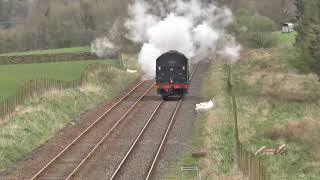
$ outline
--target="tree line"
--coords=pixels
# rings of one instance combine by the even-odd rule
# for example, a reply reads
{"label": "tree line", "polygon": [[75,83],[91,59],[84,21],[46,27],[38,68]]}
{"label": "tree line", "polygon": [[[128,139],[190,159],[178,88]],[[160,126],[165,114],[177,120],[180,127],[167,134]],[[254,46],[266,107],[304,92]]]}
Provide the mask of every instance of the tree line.
{"label": "tree line", "polygon": [[301,70],[308,72],[313,72],[317,74],[320,80],[320,0],[296,0],[297,13],[298,27],[296,28],[298,32],[297,42],[296,45],[299,50],[299,55],[298,64]]}
{"label": "tree line", "polygon": [[128,0],[119,0],[115,1],[111,0],[53,0],[30,0],[26,1],[16,0],[0,0],[0,21],[13,21],[18,23],[14,26],[10,24],[0,27],[0,53],[16,51],[53,48],[62,48],[66,47],[88,45],[94,38],[108,35],[114,42],[122,41],[123,34],[117,33],[122,31],[124,18],[126,17]]}

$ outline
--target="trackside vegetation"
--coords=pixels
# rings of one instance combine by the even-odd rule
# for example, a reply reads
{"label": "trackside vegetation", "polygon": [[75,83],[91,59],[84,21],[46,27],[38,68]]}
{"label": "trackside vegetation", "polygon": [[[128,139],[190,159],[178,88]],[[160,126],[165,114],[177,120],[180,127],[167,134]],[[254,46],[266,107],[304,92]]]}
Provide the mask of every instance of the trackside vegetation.
{"label": "trackside vegetation", "polygon": [[[319,134],[320,130],[319,121],[320,94],[318,90],[320,86],[317,75],[312,73],[306,74],[301,73],[301,67],[299,63],[300,52],[299,47],[295,46],[296,38],[300,38],[297,33],[283,34],[279,32],[265,31],[264,34],[272,39],[264,39],[257,41],[251,41],[252,37],[247,39],[241,37],[251,37],[251,31],[248,27],[249,30],[240,32],[237,37],[245,46],[246,50],[244,51],[240,60],[237,64],[233,65],[232,77],[238,104],[238,120],[240,140],[248,150],[254,153],[263,146],[270,148],[275,148],[281,145],[285,144],[287,149],[286,153],[282,155],[261,155],[264,161],[271,179],[286,179],[290,180],[301,179],[318,179],[320,176],[320,161],[318,153],[320,148]],[[251,24],[244,20],[249,17],[244,13],[240,13],[238,17],[241,21],[245,28]],[[251,46],[253,42],[259,42],[260,46]],[[260,45],[265,43],[269,46]],[[273,41],[269,44],[269,40]]]}
{"label": "trackside vegetation", "polygon": [[254,153],[263,146],[271,148],[275,148],[283,144],[287,146],[287,152],[283,155],[271,156],[262,156],[265,160],[268,171],[272,176],[272,179],[316,179],[320,176],[319,167],[320,160],[318,155],[320,144],[318,140],[320,129],[318,117],[320,117],[319,100],[320,95],[317,90],[320,86],[316,75],[307,75],[299,74],[292,64],[297,52],[293,49],[277,48],[266,50],[250,50],[246,60],[234,66],[233,73],[235,88],[238,104],[238,117],[240,140],[248,149]]}
{"label": "trackside vegetation", "polygon": [[[254,153],[263,146],[270,148],[276,148],[285,143],[287,150],[283,155],[260,155],[271,179],[298,180],[320,179],[320,160],[319,156],[320,146],[320,124],[319,120],[320,114],[320,85],[317,75],[312,73],[306,74],[302,73],[299,61],[301,56],[299,49],[295,44],[299,33],[285,34],[275,31],[272,20],[243,9],[235,11],[235,23],[228,29],[234,33],[244,47],[240,60],[232,66],[232,82],[237,100],[238,122],[240,141],[246,149]],[[217,59],[209,69],[205,77],[203,88],[203,94],[204,100],[214,99],[215,107],[205,115],[205,126],[202,134],[205,138],[203,146],[208,154],[206,158],[201,159],[200,164],[202,172],[202,177],[209,179],[229,178],[236,179],[243,179],[236,168],[234,133],[230,98],[227,93],[227,78],[225,64]]]}
{"label": "trackside vegetation", "polygon": [[[26,100],[24,104],[18,107],[11,118],[0,124],[0,171],[2,171],[17,161],[22,159],[36,147],[44,142],[62,128],[66,126],[67,123],[78,117],[81,112],[90,107],[99,103],[104,100],[111,99],[118,95],[120,91],[125,89],[129,83],[133,81],[137,78],[138,74],[130,74],[114,66],[106,64],[101,66],[97,70],[90,74],[86,83],[82,86],[75,89],[63,90],[52,90],[38,97],[34,97]],[[63,76],[58,74],[66,73],[64,79],[71,80],[78,77],[81,72],[80,69],[84,68],[86,63],[80,63],[76,69],[77,64],[66,65],[59,71],[55,73],[56,77]],[[77,95],[77,103],[74,107],[74,96]],[[69,71],[73,71],[73,67],[75,69],[73,73],[68,74]],[[48,69],[53,68],[49,66]],[[39,66],[37,69],[41,69]]]}
{"label": "trackside vegetation", "polygon": [[85,69],[89,64],[93,64],[98,63],[102,64],[119,65],[119,60],[91,60],[89,61],[62,62],[52,63],[17,64],[15,65],[0,65],[0,103],[7,98],[14,95],[17,91],[20,88],[26,83],[31,80],[43,78],[59,80],[65,81],[67,82],[79,79],[81,75]]}
{"label": "trackside vegetation", "polygon": [[235,152],[234,129],[231,100],[227,90],[227,75],[226,66],[223,61],[217,59],[210,66],[207,73],[205,74],[202,89],[203,100],[207,101],[211,99],[214,101],[214,108],[204,114],[206,119],[202,135],[205,137],[203,147],[207,154],[206,158],[201,159],[200,163],[202,177],[206,179],[225,179],[223,178],[241,179],[236,170],[235,162]]}

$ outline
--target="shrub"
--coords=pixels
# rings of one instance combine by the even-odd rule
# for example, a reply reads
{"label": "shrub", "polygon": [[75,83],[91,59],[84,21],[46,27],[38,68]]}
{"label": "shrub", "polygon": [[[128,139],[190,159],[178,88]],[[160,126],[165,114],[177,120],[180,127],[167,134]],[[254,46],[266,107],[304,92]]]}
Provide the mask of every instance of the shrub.
{"label": "shrub", "polygon": [[251,48],[268,48],[272,47],[276,45],[276,39],[272,34],[263,32],[250,32],[245,34],[240,37],[241,41],[246,45]]}

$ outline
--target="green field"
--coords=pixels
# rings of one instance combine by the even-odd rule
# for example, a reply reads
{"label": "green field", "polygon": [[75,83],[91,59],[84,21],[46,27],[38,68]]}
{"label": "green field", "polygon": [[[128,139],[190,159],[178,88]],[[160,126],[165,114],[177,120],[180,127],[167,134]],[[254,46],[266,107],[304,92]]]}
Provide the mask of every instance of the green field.
{"label": "green field", "polygon": [[90,52],[90,47],[88,46],[84,46],[82,47],[63,48],[57,49],[37,50],[33,51],[17,52],[2,54],[0,54],[0,56],[16,56],[33,55],[50,54],[56,54],[73,53],[81,53]]}
{"label": "green field", "polygon": [[291,46],[295,41],[297,36],[297,32],[287,33],[283,33],[279,31],[275,32],[273,32],[272,35],[276,40],[276,44],[281,47],[286,46]]}
{"label": "green field", "polygon": [[30,64],[5,65],[0,65],[0,102],[1,102],[10,96],[14,95],[20,87],[21,87],[28,81],[35,79],[43,78],[47,78],[66,81],[71,81],[79,79],[85,68],[90,64],[96,63],[111,64],[118,64],[118,60],[91,60],[89,61],[83,61],[65,62]]}

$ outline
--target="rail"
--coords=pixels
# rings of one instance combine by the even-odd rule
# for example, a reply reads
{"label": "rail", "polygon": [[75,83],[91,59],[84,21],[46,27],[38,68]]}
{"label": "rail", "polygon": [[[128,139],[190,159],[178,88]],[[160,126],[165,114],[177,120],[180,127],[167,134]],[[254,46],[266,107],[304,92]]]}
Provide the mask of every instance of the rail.
{"label": "rail", "polygon": [[[133,88],[125,95],[111,107],[106,111],[97,119],[88,127],[79,135],[59,153],[52,159],[39,171],[30,179],[33,180],[35,179],[42,173],[60,157],[67,151],[78,141],[83,137],[83,135],[87,133],[100,121],[111,111],[117,106],[125,99],[134,92],[137,88],[141,86],[145,81],[143,81],[141,82]],[[130,112],[137,103],[139,101],[144,97],[147,92],[149,92],[153,85],[141,96],[141,97],[127,112],[124,116],[122,116],[121,120]],[[117,125],[121,122],[119,121],[118,120]],[[116,125],[112,128],[114,129]]]}

